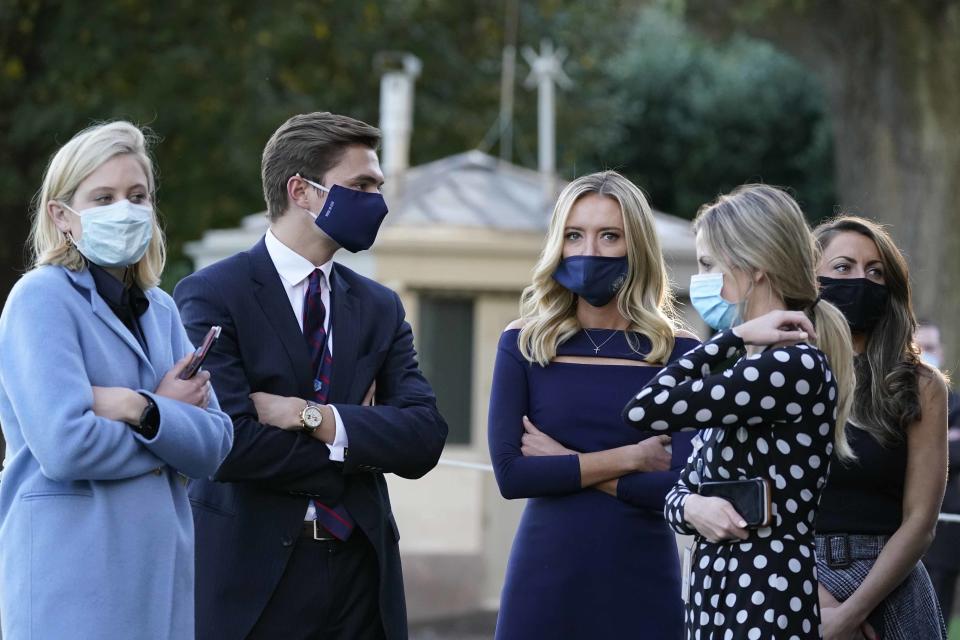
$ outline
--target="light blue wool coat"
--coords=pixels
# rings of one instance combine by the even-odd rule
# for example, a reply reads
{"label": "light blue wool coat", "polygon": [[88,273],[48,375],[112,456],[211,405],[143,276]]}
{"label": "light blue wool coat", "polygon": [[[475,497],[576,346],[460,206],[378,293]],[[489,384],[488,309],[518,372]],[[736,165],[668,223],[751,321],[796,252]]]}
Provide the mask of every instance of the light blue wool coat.
{"label": "light blue wool coat", "polygon": [[[0,491],[0,615],[3,640],[70,638],[75,639],[189,639],[194,637],[194,566],[193,523],[183,475],[195,478],[212,476],[232,445],[232,423],[212,395],[207,411],[151,393],[177,360],[193,350],[171,297],[156,287],[147,291],[149,310],[139,318],[150,357],[97,293],[90,271],[72,272],[58,266],[45,266],[26,274],[15,286],[0,317],[0,420],[7,445]],[[123,423],[98,417],[92,412],[92,386],[126,387],[148,393],[158,405],[161,417],[159,433],[148,442]]]}

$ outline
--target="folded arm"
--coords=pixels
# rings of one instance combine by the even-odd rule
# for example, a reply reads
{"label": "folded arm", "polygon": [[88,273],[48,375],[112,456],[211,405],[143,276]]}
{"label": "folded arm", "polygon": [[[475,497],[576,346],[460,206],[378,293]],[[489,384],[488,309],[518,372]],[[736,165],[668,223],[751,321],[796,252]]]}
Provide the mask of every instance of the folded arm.
{"label": "folded arm", "polygon": [[[208,405],[203,408],[168,398],[146,390],[139,391],[150,396],[158,406],[160,418],[159,428],[155,437],[149,440],[137,435],[147,448],[174,468],[191,478],[212,477],[230,451],[233,440],[233,426],[229,416],[220,410],[219,404],[215,393],[210,393]],[[173,338],[174,355],[179,358],[190,354],[194,350],[174,308],[176,321]]]}
{"label": "folded arm", "polygon": [[529,412],[527,371],[530,365],[516,354],[507,341],[516,339],[516,334],[508,331],[501,336],[494,368],[488,415],[488,444],[496,481],[504,498],[510,499],[569,494],[581,489],[580,465],[576,453],[558,455],[524,456],[522,451],[523,419]]}
{"label": "folded arm", "polygon": [[141,475],[162,466],[165,462],[140,442],[126,423],[99,417],[93,413],[93,390],[87,374],[77,328],[78,318],[72,316],[68,307],[37,288],[20,287],[8,299],[0,325],[0,375],[26,443],[46,477],[58,481],[125,479]]}
{"label": "folded arm", "polygon": [[596,488],[616,495],[615,481],[620,477],[640,471],[669,468],[670,458],[659,437],[642,443],[587,453],[571,450],[541,431],[527,416],[527,371],[530,365],[519,356],[506,340],[515,340],[515,334],[506,331],[502,337],[496,360],[490,405],[488,435],[491,458],[502,495],[507,499],[571,493],[584,488]]}
{"label": "folded arm", "polygon": [[376,391],[376,406],[337,403],[333,405],[341,417],[349,443],[349,449],[344,460],[344,472],[386,472],[412,479],[422,477],[435,466],[442,452],[449,428],[437,409],[435,395],[419,368],[413,344],[413,334],[399,299],[395,296],[396,314],[393,319],[394,333],[383,363],[375,377]]}
{"label": "folded arm", "polygon": [[[662,432],[708,428],[712,426],[739,424],[749,425],[792,421],[802,413],[801,396],[805,393],[816,392],[826,381],[815,357],[816,351],[804,345],[773,348],[739,360],[729,368],[717,373],[712,372],[713,368],[723,364],[744,348],[743,341],[732,331],[725,331],[666,367],[628,403],[623,412],[624,420],[636,427]],[[815,415],[829,415],[832,408],[818,402],[811,409]]]}
{"label": "folded arm", "polygon": [[686,434],[679,434],[671,440],[672,450],[670,468],[666,470],[639,472],[628,474],[615,481],[614,494],[619,499],[636,507],[654,509],[658,511],[663,509],[668,494],[675,485],[692,451],[691,438]]}
{"label": "folded arm", "polygon": [[216,289],[199,274],[193,274],[179,283],[174,293],[188,335],[196,342],[200,341],[212,325],[222,326],[221,335],[211,348],[203,367],[208,370],[221,407],[232,419],[234,436],[231,450],[215,474],[215,480],[227,482],[250,482],[280,492],[306,493],[331,501],[338,500],[344,485],[341,465],[329,460],[329,447],[305,434],[287,431],[259,422],[241,354],[237,332],[232,313],[222,301]]}

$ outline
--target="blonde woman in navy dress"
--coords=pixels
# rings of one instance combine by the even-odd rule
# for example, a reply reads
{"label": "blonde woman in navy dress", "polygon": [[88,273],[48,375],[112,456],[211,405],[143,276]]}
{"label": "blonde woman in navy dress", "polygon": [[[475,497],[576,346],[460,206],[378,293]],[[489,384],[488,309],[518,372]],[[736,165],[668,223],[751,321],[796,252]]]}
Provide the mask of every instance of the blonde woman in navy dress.
{"label": "blonde woman in navy dress", "polygon": [[[850,457],[842,426],[848,414],[853,386],[850,333],[841,312],[818,296],[816,246],[799,206],[788,194],[772,186],[746,185],[702,208],[695,221],[699,273],[691,279],[691,302],[719,334],[664,369],[624,410],[628,422],[662,432],[702,428],[696,450],[667,498],[665,514],[677,532],[696,535],[686,614],[686,637],[691,640],[770,639],[806,639],[820,637],[813,524],[834,447],[842,460]],[[741,515],[724,499],[698,495],[700,482],[766,478],[773,494],[771,526],[749,529]]]}
{"label": "blonde woman in navy dress", "polygon": [[573,180],[559,196],[541,258],[521,302],[522,319],[511,324],[502,335],[495,365],[489,415],[489,445],[497,481],[504,498],[529,498],[512,547],[495,635],[500,639],[562,638],[676,640],[682,633],[682,608],[676,540],[662,516],[664,498],[691,450],[690,436],[639,434],[620,419],[622,404],[668,362],[698,344],[694,338],[677,336],[665,268],[650,209],[640,189],[615,172],[603,172]]}

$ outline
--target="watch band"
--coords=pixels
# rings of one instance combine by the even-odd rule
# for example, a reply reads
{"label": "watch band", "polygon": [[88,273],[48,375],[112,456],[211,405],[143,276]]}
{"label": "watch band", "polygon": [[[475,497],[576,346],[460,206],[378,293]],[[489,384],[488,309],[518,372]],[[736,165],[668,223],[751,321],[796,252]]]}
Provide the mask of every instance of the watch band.
{"label": "watch band", "polygon": [[157,434],[160,424],[160,419],[159,408],[155,401],[148,395],[141,393],[140,395],[145,398],[147,404],[143,411],[137,424],[130,425],[132,429],[147,439],[153,439]]}
{"label": "watch band", "polygon": [[306,413],[312,408],[317,408],[319,414],[319,408],[321,406],[314,402],[307,400],[306,405],[300,414],[301,429],[311,434],[321,427],[323,416],[321,412],[319,415],[320,421],[315,425],[308,425],[306,419]]}

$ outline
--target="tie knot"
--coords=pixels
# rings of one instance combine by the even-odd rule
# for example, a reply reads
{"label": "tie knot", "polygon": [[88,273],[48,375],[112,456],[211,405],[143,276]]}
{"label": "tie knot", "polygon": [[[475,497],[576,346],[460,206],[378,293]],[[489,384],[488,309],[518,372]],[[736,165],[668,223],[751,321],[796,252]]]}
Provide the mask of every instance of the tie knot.
{"label": "tie knot", "polygon": [[320,291],[321,287],[325,280],[324,272],[319,268],[315,268],[308,277],[308,286],[310,291]]}

